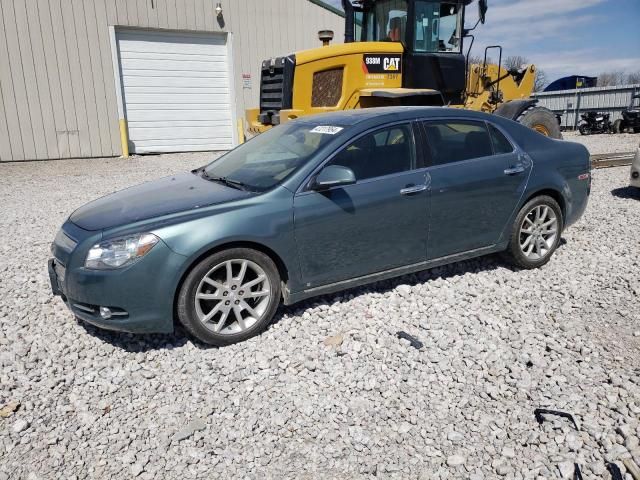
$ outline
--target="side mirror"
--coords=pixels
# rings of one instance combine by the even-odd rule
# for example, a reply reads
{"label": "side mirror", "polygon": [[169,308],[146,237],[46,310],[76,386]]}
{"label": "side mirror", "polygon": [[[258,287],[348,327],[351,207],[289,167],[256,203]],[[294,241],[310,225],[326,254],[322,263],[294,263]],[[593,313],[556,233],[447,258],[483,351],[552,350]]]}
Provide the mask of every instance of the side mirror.
{"label": "side mirror", "polygon": [[486,17],[486,13],[488,9],[488,5],[487,0],[479,0],[478,7],[478,11],[480,22],[483,24],[485,24]]}
{"label": "side mirror", "polygon": [[350,185],[356,183],[356,178],[354,173],[350,168],[338,165],[329,165],[322,170],[316,177],[312,185],[312,189],[316,191],[323,191],[333,187]]}

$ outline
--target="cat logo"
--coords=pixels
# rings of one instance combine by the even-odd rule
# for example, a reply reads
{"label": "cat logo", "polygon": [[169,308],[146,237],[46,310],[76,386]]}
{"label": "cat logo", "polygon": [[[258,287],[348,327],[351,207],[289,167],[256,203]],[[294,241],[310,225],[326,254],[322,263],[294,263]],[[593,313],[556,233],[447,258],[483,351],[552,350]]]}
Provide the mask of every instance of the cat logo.
{"label": "cat logo", "polygon": [[383,67],[385,71],[391,71],[395,72],[399,71],[399,67],[400,59],[399,57],[391,58],[393,57],[387,57],[383,59]]}
{"label": "cat logo", "polygon": [[397,54],[364,54],[362,65],[364,72],[368,74],[401,73],[402,64],[401,63],[401,55]]}

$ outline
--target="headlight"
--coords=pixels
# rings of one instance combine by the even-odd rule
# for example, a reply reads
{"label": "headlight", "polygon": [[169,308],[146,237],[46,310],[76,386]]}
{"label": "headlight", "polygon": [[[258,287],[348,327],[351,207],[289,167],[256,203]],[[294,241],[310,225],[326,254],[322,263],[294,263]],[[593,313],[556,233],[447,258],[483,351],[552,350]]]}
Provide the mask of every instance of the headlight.
{"label": "headlight", "polygon": [[133,263],[138,259],[147,254],[159,240],[155,235],[148,233],[142,233],[106,241],[95,245],[90,249],[85,262],[85,267],[91,269],[116,269]]}

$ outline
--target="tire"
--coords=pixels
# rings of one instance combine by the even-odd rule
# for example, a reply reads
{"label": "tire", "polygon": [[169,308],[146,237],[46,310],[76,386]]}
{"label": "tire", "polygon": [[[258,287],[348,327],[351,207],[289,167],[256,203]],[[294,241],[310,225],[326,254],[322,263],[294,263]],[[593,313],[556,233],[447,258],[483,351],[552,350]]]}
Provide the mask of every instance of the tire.
{"label": "tire", "polygon": [[614,122],[613,127],[613,132],[617,134],[624,133],[625,127],[623,119],[619,119]]}
{"label": "tire", "polygon": [[[559,244],[564,225],[562,211],[556,200],[549,196],[541,195],[529,200],[520,210],[512,226],[509,243],[505,254],[509,262],[518,267],[524,269],[539,268],[548,262]],[[541,249],[536,240],[536,213],[539,208],[541,212],[552,212],[556,222],[545,228],[550,231],[555,225],[555,232],[554,236],[544,234],[545,226],[553,217],[549,214],[543,218],[542,226],[537,231],[542,232],[545,248]],[[521,229],[533,230],[531,234],[523,233]],[[531,254],[525,253],[534,243]],[[541,254],[536,258],[535,249]],[[527,243],[527,237],[532,239]]]}
{"label": "tire", "polygon": [[586,125],[580,125],[578,128],[581,135],[588,135],[591,133],[589,129]]}
{"label": "tire", "polygon": [[[260,333],[269,325],[279,305],[281,296],[280,277],[276,265],[267,255],[255,250],[243,248],[234,248],[215,253],[205,258],[193,267],[185,279],[180,289],[177,301],[177,314],[180,322],[190,334],[205,343],[216,346],[225,346],[243,341]],[[232,275],[228,274],[230,265]]]}
{"label": "tire", "polygon": [[532,105],[520,114],[515,120],[517,122],[532,129],[537,131],[542,134],[551,138],[558,139],[562,139],[562,136],[560,126],[554,113],[550,110],[544,107]]}

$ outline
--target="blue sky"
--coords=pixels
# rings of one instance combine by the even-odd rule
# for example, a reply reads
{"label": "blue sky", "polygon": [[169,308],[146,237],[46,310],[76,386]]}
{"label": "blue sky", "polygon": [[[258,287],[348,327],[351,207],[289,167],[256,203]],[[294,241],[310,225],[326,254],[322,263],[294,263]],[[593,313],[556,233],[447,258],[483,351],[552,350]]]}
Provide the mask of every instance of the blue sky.
{"label": "blue sky", "polygon": [[[640,0],[488,0],[487,21],[474,32],[476,39],[472,54],[481,55],[486,45],[501,44],[504,49],[504,55],[523,55],[547,73],[548,82],[569,74],[595,76],[604,71],[640,71]],[[472,26],[477,17],[477,2],[469,6],[467,17],[467,26]],[[340,6],[340,0],[324,0],[335,6]]]}

